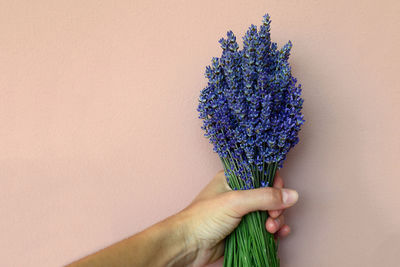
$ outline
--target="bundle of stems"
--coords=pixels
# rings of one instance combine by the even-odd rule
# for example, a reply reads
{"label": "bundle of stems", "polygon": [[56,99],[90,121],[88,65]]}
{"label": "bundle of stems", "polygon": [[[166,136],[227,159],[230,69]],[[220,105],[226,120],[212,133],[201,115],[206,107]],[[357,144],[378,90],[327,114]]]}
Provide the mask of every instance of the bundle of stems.
{"label": "bundle of stems", "polygon": [[[232,31],[227,31],[227,37],[219,40],[222,50],[221,58],[213,57],[211,65],[207,66],[205,74],[208,80],[207,86],[202,89],[199,99],[199,118],[203,120],[202,128],[222,161],[229,186],[234,190],[246,190],[273,185],[276,170],[282,168],[286,155],[299,141],[298,133],[305,120],[301,111],[303,103],[301,96],[301,84],[297,84],[297,79],[292,75],[289,60],[292,44],[290,40],[279,50],[276,42],[271,42],[270,29],[271,20],[269,15],[265,13],[260,28],[252,24],[243,37],[243,47],[241,50]],[[277,254],[278,241],[266,230],[265,225],[268,216],[265,211],[258,211],[246,214],[238,226],[226,240],[224,267],[279,267],[279,260]]]}
{"label": "bundle of stems", "polygon": [[[266,230],[265,226],[268,215],[266,211],[255,211],[244,216],[238,226],[226,239],[225,244],[224,267],[250,267],[254,266],[277,267],[280,263],[277,253],[279,240]],[[278,165],[277,163],[270,163],[265,166],[265,171],[259,171],[254,165],[251,169],[251,175],[255,189],[264,185],[272,186]],[[244,187],[244,181],[236,175],[237,167],[233,159],[221,158],[225,170],[228,175],[227,180],[230,187],[235,190],[239,189]]]}

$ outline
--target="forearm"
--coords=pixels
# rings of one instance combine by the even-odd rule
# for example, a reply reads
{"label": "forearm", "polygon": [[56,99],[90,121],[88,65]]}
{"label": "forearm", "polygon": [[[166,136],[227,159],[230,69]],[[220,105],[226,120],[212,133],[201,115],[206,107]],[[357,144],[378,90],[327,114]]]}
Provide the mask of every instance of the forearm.
{"label": "forearm", "polygon": [[196,253],[195,247],[189,243],[186,237],[186,232],[184,219],[182,215],[178,214],[166,219],[156,224],[137,234],[123,240],[97,252],[69,265],[69,267],[88,266],[92,267],[111,266],[152,266],[156,267],[173,266],[188,266],[195,257]]}

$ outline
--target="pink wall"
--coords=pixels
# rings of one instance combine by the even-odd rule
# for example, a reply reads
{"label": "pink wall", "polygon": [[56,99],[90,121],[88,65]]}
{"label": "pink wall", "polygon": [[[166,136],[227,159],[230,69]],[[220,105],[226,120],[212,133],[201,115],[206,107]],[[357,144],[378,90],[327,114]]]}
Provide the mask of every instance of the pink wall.
{"label": "pink wall", "polygon": [[291,152],[282,172],[288,186],[300,192],[300,202],[286,214],[293,231],[292,235],[281,242],[280,251],[282,266],[397,266],[400,237],[400,163],[399,18],[400,6],[398,1],[98,1],[18,1],[3,0],[0,4],[0,245],[1,266],[61,266],[126,237],[185,207],[222,166],[203,135],[196,110],[198,94],[206,82],[203,73],[212,56],[220,56],[219,39],[231,28],[240,38],[251,23],[259,25],[263,14],[268,12],[272,19],[272,38],[281,46],[290,39],[293,43],[291,61],[293,72],[304,88],[304,111],[307,122],[300,134],[300,144]]}

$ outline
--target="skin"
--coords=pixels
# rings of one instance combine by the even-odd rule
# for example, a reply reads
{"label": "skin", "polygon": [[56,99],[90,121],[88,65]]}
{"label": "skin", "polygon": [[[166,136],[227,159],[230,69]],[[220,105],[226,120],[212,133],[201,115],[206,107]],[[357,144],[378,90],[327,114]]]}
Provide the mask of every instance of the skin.
{"label": "skin", "polygon": [[266,222],[266,230],[278,237],[286,237],[290,232],[290,227],[284,223],[283,211],[297,202],[298,196],[296,191],[284,188],[283,180],[278,171],[276,173],[273,187],[232,191],[227,184],[224,172],[220,170],[211,181],[185,209],[148,228],[143,231],[68,265],[69,267],[84,266],[91,266],[95,267],[106,266],[190,266],[197,267],[212,263],[222,257],[224,252],[224,240],[238,225],[244,215],[252,211],[261,210],[268,212],[269,216]]}

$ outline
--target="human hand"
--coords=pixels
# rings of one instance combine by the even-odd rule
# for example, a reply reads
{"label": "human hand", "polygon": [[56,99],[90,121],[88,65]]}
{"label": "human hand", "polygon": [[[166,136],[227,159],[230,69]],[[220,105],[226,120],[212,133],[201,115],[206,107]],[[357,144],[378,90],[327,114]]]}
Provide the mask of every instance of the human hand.
{"label": "human hand", "polygon": [[231,190],[227,183],[226,178],[223,171],[219,171],[212,180],[199,194],[190,205],[175,216],[179,223],[183,228],[185,246],[190,252],[186,258],[191,264],[191,266],[202,266],[214,262],[222,256],[224,251],[224,240],[239,224],[243,216],[250,212],[259,210],[268,211],[269,216],[266,222],[266,229],[277,236],[282,237],[287,236],[290,232],[289,226],[284,223],[283,211],[297,202],[298,196],[297,192],[293,190],[283,188],[283,180],[278,171],[276,172],[273,187],[260,188],[249,190]]}
{"label": "human hand", "polygon": [[270,216],[266,222],[266,230],[281,237],[285,236],[290,233],[290,228],[284,224],[283,210],[291,206],[297,201],[298,195],[296,191],[288,189],[282,189],[283,181],[278,172],[275,176],[273,187],[261,188],[249,190],[231,190],[226,181],[225,173],[221,170],[199,194],[190,205],[180,212],[167,218],[136,234],[68,265],[72,267],[131,266],[202,266],[215,261],[223,255],[224,249],[224,240],[238,225],[244,215],[250,212],[259,210],[268,211]]}

